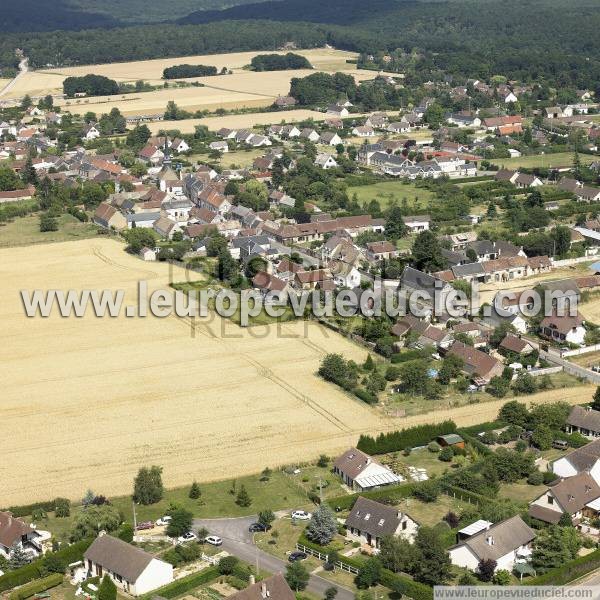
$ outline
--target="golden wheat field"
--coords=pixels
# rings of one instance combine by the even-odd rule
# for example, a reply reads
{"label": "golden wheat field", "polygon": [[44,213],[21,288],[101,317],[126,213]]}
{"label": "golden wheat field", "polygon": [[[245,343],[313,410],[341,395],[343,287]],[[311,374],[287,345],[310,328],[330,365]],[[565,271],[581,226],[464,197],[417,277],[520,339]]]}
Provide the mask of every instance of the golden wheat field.
{"label": "golden wheat field", "polygon": [[[378,411],[351,398],[315,375],[320,360],[326,352],[337,352],[361,362],[366,352],[343,338],[315,324],[300,322],[277,327],[243,330],[221,318],[199,320],[193,329],[189,321],[177,318],[59,318],[25,318],[19,295],[20,289],[124,289],[126,304],[133,304],[138,280],[148,280],[149,290],[164,289],[170,281],[183,281],[185,274],[160,263],[146,263],[125,253],[120,243],[100,238],[66,243],[0,250],[0,275],[4,284],[0,316],[2,380],[0,415],[4,433],[3,459],[0,463],[0,506],[62,496],[77,498],[90,486],[112,495],[129,492],[133,475],[142,464],[163,465],[166,486],[176,486],[193,480],[215,480],[257,472],[265,467],[313,459],[323,452],[334,454],[355,443],[360,432],[372,433],[451,418],[465,426],[495,418],[502,400],[401,419],[384,418]],[[593,392],[592,386],[546,392],[527,400],[542,402],[560,399],[573,403],[581,402]]]}
{"label": "golden wheat field", "polygon": [[297,123],[304,120],[323,121],[331,116],[325,113],[306,109],[295,109],[276,112],[253,113],[208,117],[200,119],[188,119],[173,121],[162,121],[147,124],[153,135],[161,130],[178,130],[182,133],[193,133],[197,125],[205,125],[212,131],[218,131],[222,126],[234,129],[282,123]]}

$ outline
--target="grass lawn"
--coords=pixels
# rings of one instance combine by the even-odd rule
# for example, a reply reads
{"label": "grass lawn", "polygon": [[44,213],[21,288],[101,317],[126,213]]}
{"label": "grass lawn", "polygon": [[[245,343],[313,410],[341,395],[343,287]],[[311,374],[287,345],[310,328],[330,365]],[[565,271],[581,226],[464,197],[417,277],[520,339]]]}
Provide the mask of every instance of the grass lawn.
{"label": "grass lawn", "polygon": [[[189,486],[166,491],[164,497],[159,503],[148,506],[136,506],[137,522],[155,520],[166,513],[171,504],[177,504],[191,511],[195,517],[208,518],[246,516],[256,514],[262,510],[279,510],[312,507],[307,495],[305,484],[297,479],[302,475],[288,475],[281,471],[273,471],[268,481],[260,481],[262,475],[255,475],[236,479],[236,490],[240,490],[241,484],[245,486],[253,503],[248,507],[240,507],[235,502],[236,496],[230,493],[233,484],[232,480],[209,483],[201,485],[202,495],[200,499],[194,501],[188,497]],[[70,518],[57,518],[51,512],[47,519],[40,521],[37,525],[51,532],[59,540],[67,539],[77,513],[82,510],[80,506],[73,506]],[[110,500],[123,513],[125,521],[133,523],[133,505],[130,497],[117,497]],[[311,473],[319,471],[323,478],[334,479],[328,470],[313,467]],[[332,486],[331,493],[335,490],[339,495],[339,487]]]}
{"label": "grass lawn", "polygon": [[[491,162],[501,168],[514,169],[521,167],[526,168],[543,167],[541,168],[560,167],[570,167],[573,163],[573,153],[564,152],[562,153],[548,153],[544,155],[539,155],[523,156],[518,158],[504,159],[493,159]],[[580,154],[581,164],[588,164],[594,161],[595,157],[590,155]]]}
{"label": "grass lawn", "polygon": [[360,203],[364,204],[374,199],[378,201],[384,210],[394,198],[398,201],[399,206],[403,207],[406,199],[406,205],[410,212],[416,214],[427,209],[429,203],[434,197],[434,193],[429,190],[417,187],[414,183],[399,181],[383,181],[376,184],[363,186],[349,187],[347,191],[350,198],[356,194]]}
{"label": "grass lawn", "polygon": [[394,471],[404,475],[408,478],[408,466],[413,466],[417,468],[425,468],[428,475],[441,475],[452,467],[450,463],[439,460],[439,453],[431,452],[427,448],[412,451],[410,455],[406,456],[401,452],[396,452],[384,455],[379,459],[385,464],[390,466]]}
{"label": "grass lawn", "polygon": [[517,482],[519,483],[503,484],[502,483],[498,497],[505,498],[519,502],[528,503],[541,495],[547,488],[547,486],[543,485],[538,486],[530,485],[525,482]]}
{"label": "grass lawn", "polygon": [[444,495],[440,495],[436,501],[431,503],[426,503],[412,497],[404,499],[397,507],[408,514],[421,525],[434,526],[440,523],[445,515],[450,511],[459,514],[469,507],[469,503]]}
{"label": "grass lawn", "polygon": [[584,354],[577,356],[572,356],[568,357],[569,362],[572,362],[585,367],[591,367],[600,364],[600,352],[589,352],[591,353]]}
{"label": "grass lawn", "polygon": [[233,152],[224,153],[218,162],[221,167],[225,169],[232,168],[233,165],[238,168],[243,168],[251,166],[253,162],[256,158],[264,155],[268,150],[268,148],[257,148],[259,149],[237,150]]}
{"label": "grass lawn", "polygon": [[71,215],[63,214],[58,219],[59,229],[53,232],[39,232],[39,215],[31,215],[15,218],[12,222],[0,225],[0,247],[8,247],[75,240],[93,237],[97,235],[98,227],[91,223],[83,223]]}

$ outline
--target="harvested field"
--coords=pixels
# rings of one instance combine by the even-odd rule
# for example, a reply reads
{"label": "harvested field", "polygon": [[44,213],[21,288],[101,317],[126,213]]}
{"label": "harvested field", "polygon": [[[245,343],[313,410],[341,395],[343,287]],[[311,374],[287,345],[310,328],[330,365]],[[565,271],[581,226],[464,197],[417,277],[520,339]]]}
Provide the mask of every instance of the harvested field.
{"label": "harvested field", "polygon": [[216,131],[223,127],[236,128],[249,128],[261,125],[279,124],[283,121],[289,123],[312,119],[316,121],[323,121],[330,116],[325,113],[304,109],[291,110],[259,113],[235,114],[218,117],[210,117],[199,119],[190,119],[149,123],[148,126],[152,132],[156,133],[162,129],[177,129],[184,133],[193,133],[197,125],[205,125],[212,131]]}
{"label": "harvested field", "polygon": [[[339,352],[357,361],[364,360],[365,351],[314,323],[290,323],[278,328],[242,330],[223,319],[199,320],[192,333],[191,322],[176,318],[96,318],[91,315],[67,319],[57,317],[26,319],[18,292],[22,289],[124,289],[126,304],[134,304],[137,280],[146,279],[150,290],[165,288],[169,281],[185,279],[182,271],[169,272],[169,265],[143,262],[124,253],[122,245],[107,239],[88,240],[0,250],[0,270],[5,292],[0,311],[2,348],[0,356],[4,370],[0,415],[4,428],[4,459],[0,464],[0,506],[64,496],[79,499],[88,487],[108,495],[130,493],[132,478],[141,464],[163,465],[165,485],[171,487],[197,481],[224,479],[261,471],[264,467],[314,459],[322,453],[335,454],[356,441],[360,432],[372,433],[451,418],[466,426],[494,418],[503,400],[402,419],[387,419],[374,409],[351,398],[314,375],[325,352]],[[523,400],[543,402],[558,399],[579,404],[591,396],[594,386],[581,386],[575,389],[549,391]]]}
{"label": "harvested field", "polygon": [[[537,167],[546,168],[571,167],[573,163],[574,153],[564,152],[562,153],[548,153],[544,155],[540,155],[522,156],[517,158],[501,159],[493,159],[491,162],[501,168],[511,169],[526,168],[533,168]],[[590,155],[581,154],[580,159],[583,164],[588,164],[594,161],[594,156]]]}

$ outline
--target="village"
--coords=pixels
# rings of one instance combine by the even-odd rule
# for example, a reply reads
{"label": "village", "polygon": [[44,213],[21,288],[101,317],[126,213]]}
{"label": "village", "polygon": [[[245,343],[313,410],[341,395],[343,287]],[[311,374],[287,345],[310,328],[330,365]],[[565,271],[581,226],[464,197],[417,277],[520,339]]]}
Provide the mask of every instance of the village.
{"label": "village", "polygon": [[[356,441],[342,453],[328,457],[315,439],[310,457],[284,466],[274,452],[262,472],[238,477],[224,469],[219,481],[194,481],[171,489],[163,484],[160,456],[137,471],[130,496],[99,489],[90,473],[89,486],[100,491],[7,507],[0,511],[0,596],[12,599],[39,598],[253,600],[410,598],[432,600],[434,585],[560,585],[579,579],[595,585],[600,565],[600,196],[599,106],[592,90],[540,91],[540,86],[496,76],[487,81],[446,77],[416,84],[408,91],[420,102],[403,103],[406,86],[401,75],[372,70],[372,78],[316,73],[297,79],[266,108],[218,111],[199,122],[177,107],[177,88],[162,114],[130,114],[116,106],[101,115],[48,95],[0,104],[0,249],[91,239],[111,243],[142,268],[165,263],[181,269],[170,283],[173,290],[253,290],[266,298],[275,291],[285,300],[316,291],[309,311],[255,316],[246,329],[307,321],[343,337],[366,357],[360,361],[307,340],[320,357],[316,380],[381,420],[396,419],[374,435],[343,427],[325,407],[317,410],[340,430],[337,451],[354,435]],[[318,315],[321,300],[350,291],[380,301],[387,291],[431,294],[419,301],[420,315]],[[471,300],[475,289],[479,302],[456,316],[432,301],[461,293]],[[469,425],[455,424],[452,410],[474,412]],[[243,358],[273,381],[278,377],[247,356]],[[294,399],[309,406],[313,400],[298,391]],[[542,312],[533,312],[534,296],[542,297]],[[402,427],[402,420],[417,417],[421,424]],[[276,384],[289,393],[292,376]]]}

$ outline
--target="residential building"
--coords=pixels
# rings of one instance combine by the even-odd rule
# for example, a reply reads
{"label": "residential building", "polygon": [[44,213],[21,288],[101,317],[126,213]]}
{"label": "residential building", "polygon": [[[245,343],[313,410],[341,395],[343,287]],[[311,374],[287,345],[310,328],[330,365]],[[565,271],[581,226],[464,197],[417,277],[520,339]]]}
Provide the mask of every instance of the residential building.
{"label": "residential building", "polygon": [[419,524],[407,514],[396,507],[386,505],[359,495],[345,522],[348,539],[378,550],[382,539],[387,536],[398,536],[403,537],[412,542],[418,531]]}
{"label": "residential building", "polygon": [[588,406],[584,407],[580,406],[574,406],[567,418],[565,429],[567,433],[578,433],[590,439],[594,439],[600,437],[600,411],[595,410]]}
{"label": "residential building", "polygon": [[296,594],[292,591],[284,577],[280,572],[259,582],[251,584],[244,589],[229,596],[227,600],[296,600]]}
{"label": "residential building", "polygon": [[356,491],[364,491],[388,485],[400,483],[405,480],[402,476],[396,474],[388,468],[382,465],[371,457],[363,452],[355,448],[351,448],[334,461],[333,472],[341,477],[345,485]]}
{"label": "residential building", "polygon": [[600,484],[600,440],[596,440],[584,446],[574,450],[565,456],[560,457],[551,464],[551,469],[557,476],[565,478],[574,476],[583,472],[589,472],[596,482]]}
{"label": "residential building", "polygon": [[43,535],[48,532],[38,531],[20,518],[14,517],[11,512],[0,511],[0,557],[9,558],[13,547],[18,546],[32,559],[37,557],[44,553],[46,548],[43,542],[49,540],[49,535]]}

